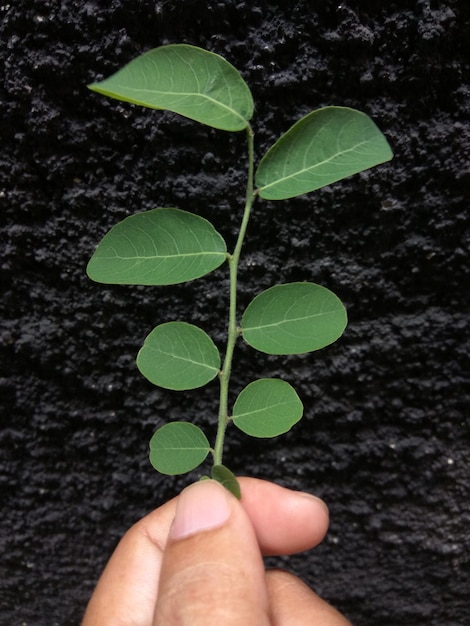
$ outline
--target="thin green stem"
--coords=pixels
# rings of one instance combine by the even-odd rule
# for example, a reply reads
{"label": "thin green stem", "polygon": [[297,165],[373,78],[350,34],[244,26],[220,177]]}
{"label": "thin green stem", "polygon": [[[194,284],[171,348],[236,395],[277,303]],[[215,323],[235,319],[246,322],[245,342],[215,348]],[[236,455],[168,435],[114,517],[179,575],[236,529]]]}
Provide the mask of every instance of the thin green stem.
{"label": "thin green stem", "polygon": [[222,464],[224,438],[227,425],[229,420],[228,413],[228,392],[234,348],[238,334],[237,319],[237,288],[238,268],[241,251],[247,228],[252,208],[256,195],[254,191],[254,136],[251,126],[247,125],[248,158],[248,169],[245,206],[241,224],[233,254],[229,256],[230,286],[230,295],[228,329],[227,343],[223,367],[219,376],[220,382],[220,399],[217,434],[213,453],[214,465]]}

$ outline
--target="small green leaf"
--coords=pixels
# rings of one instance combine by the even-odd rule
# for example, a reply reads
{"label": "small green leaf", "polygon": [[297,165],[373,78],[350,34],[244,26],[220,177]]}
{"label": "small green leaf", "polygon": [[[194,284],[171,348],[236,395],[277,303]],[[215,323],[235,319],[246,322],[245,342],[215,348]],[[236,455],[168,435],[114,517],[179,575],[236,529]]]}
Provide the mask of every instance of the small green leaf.
{"label": "small green leaf", "polygon": [[202,330],[196,326],[183,322],[169,322],[158,326],[148,335],[137,357],[137,365],[140,371],[150,382],[161,387],[174,390],[181,390],[194,389],[205,385],[216,377],[220,369],[220,356],[217,348],[210,337]]}
{"label": "small green leaf", "polygon": [[303,406],[296,392],[290,384],[280,379],[261,379],[251,383],[241,391],[234,405],[232,418],[235,425],[244,432],[252,436],[263,438],[277,436],[286,432],[301,419],[303,412]]}
{"label": "small green leaf", "polygon": [[155,109],[166,109],[212,127],[228,131],[237,131],[245,129],[253,114],[253,100],[249,88],[237,70],[221,56],[194,46],[183,44],[172,44],[153,49],[133,60],[112,76],[100,82],[89,85],[91,90],[116,99]]}
{"label": "small green leaf", "polygon": [[347,323],[346,310],[337,296],[326,288],[312,283],[302,283],[298,282],[275,286],[261,293],[249,304],[242,317],[241,327],[244,340],[257,350],[270,354],[300,354],[321,349],[337,340],[342,335]]}
{"label": "small green leaf", "polygon": [[156,430],[150,442],[150,461],[153,467],[161,473],[169,475],[183,474],[194,469],[204,461],[210,449],[210,445],[204,433],[200,428],[189,422],[171,422]]}
{"label": "small green leaf", "polygon": [[88,276],[95,281],[108,284],[153,285],[169,285],[185,282],[203,276],[220,266],[226,259],[226,245],[223,239],[209,222],[203,218],[188,212],[172,208],[157,208],[152,210],[130,216],[114,226],[103,238],[89,262],[87,268]]}
{"label": "small green leaf", "polygon": [[234,474],[226,467],[223,465],[214,465],[211,470],[211,474],[212,478],[220,483],[234,495],[237,499],[241,499],[241,492],[240,485]]}
{"label": "small green leaf", "polygon": [[255,180],[261,197],[270,200],[286,199],[307,193],[325,186],[382,163],[390,160],[393,154],[385,138],[375,124],[366,114],[349,108],[332,106],[316,110],[304,117],[291,127],[271,148],[262,159],[257,170]]}

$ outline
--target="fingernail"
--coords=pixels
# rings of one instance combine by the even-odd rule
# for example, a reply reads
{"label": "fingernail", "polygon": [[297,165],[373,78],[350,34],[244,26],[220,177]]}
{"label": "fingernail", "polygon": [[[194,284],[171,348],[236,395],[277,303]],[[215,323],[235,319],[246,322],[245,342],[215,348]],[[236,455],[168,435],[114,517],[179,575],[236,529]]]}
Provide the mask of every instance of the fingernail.
{"label": "fingernail", "polygon": [[175,518],[169,535],[172,540],[179,540],[199,532],[216,528],[223,525],[230,518],[231,508],[231,497],[228,491],[220,484],[212,480],[206,480],[192,485],[183,490],[178,498]]}
{"label": "fingernail", "polygon": [[312,494],[311,494],[304,492],[297,492],[300,496],[311,501],[321,505],[326,511],[329,514],[329,510],[327,504],[320,498]]}

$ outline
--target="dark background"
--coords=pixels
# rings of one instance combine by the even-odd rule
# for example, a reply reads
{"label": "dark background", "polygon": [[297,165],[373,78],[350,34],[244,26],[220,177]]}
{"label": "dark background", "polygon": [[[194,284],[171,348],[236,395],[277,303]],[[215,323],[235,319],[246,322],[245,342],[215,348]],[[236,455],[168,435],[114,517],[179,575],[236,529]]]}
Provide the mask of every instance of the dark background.
{"label": "dark background", "polygon": [[159,322],[179,319],[199,324],[223,348],[227,278],[225,267],[196,282],[168,288],[102,287],[86,279],[85,265],[102,235],[125,215],[159,206],[176,206],[209,218],[232,246],[241,215],[245,160],[245,134],[216,131],[170,114],[135,108],[91,93],[85,85],[109,75],[140,53],[164,43],[187,42],[220,53],[238,68],[252,89],[257,109],[253,120],[258,158],[300,116],[327,103],[355,107],[371,115],[388,139],[396,156],[393,161],[324,190],[291,201],[257,203],[241,262],[240,311],[257,292],[281,281],[312,280],[333,289],[347,305],[350,322],[344,337],[331,347],[304,357],[266,357],[240,344],[234,359],[233,394],[257,376],[282,376],[296,387],[305,405],[305,418],[287,435],[265,443],[229,430],[225,461],[234,470],[321,495],[331,508],[331,529],[324,543],[317,550],[282,561],[359,625],[469,625],[470,539],[468,288],[469,95],[470,4],[465,0],[381,2],[377,0],[258,2],[115,0],[27,0],[1,3],[1,103],[0,198],[2,286],[0,476],[0,622],[2,626],[76,626],[104,564],[120,536],[135,521],[199,476],[160,477],[148,464],[148,441],[157,427],[171,419],[190,419],[212,433],[218,385],[181,395],[153,387],[138,374],[134,358],[145,336]]}

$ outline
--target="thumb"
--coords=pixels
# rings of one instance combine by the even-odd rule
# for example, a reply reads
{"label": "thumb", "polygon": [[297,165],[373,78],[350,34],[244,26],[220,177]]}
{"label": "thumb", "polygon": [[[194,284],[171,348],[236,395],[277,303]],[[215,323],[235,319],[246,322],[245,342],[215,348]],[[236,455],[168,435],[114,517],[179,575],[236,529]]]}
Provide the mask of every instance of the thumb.
{"label": "thumb", "polygon": [[225,488],[215,481],[207,480],[192,485],[184,490],[178,498],[176,512],[163,558],[154,622],[154,626],[174,626],[182,624],[213,626],[223,624],[227,626],[269,626],[268,603],[263,561],[252,525],[241,504]]}

